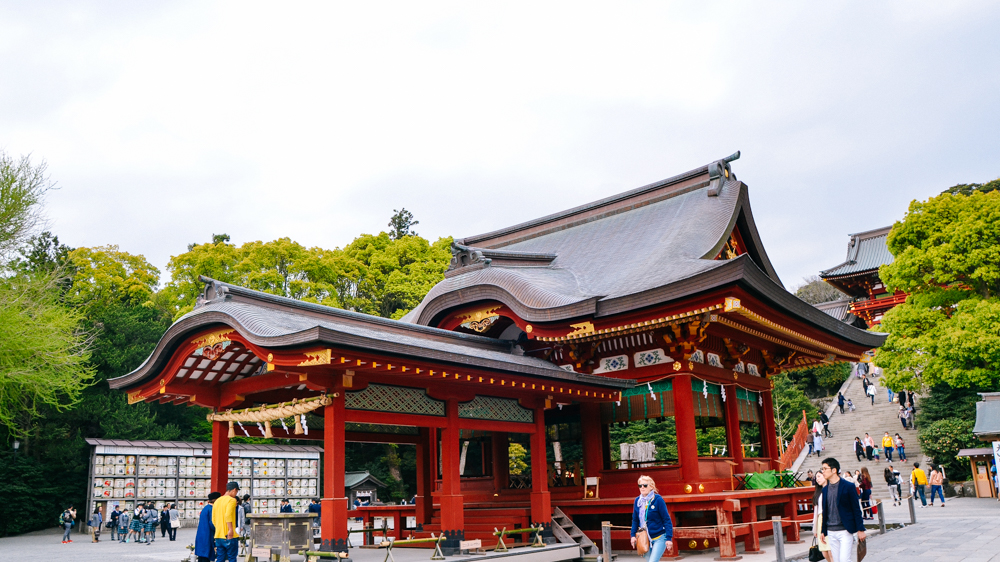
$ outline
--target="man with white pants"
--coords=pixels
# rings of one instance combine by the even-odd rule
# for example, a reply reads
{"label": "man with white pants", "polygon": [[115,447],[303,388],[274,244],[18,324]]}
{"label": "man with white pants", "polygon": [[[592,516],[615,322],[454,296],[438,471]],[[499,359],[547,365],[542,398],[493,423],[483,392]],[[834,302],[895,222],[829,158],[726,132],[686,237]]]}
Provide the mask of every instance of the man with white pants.
{"label": "man with white pants", "polygon": [[824,459],[820,470],[829,483],[823,488],[822,499],[823,521],[819,541],[829,544],[834,562],[850,562],[854,560],[857,542],[866,538],[859,498],[855,485],[844,481],[839,477],[840,463],[833,457]]}

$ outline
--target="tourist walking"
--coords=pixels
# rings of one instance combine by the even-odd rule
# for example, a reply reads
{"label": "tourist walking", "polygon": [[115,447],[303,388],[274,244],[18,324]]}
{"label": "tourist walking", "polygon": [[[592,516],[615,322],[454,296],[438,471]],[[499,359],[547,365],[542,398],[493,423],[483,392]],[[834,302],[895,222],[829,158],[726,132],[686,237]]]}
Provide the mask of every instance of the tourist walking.
{"label": "tourist walking", "polygon": [[905,461],[907,460],[905,452],[905,443],[903,439],[898,432],[894,437],[894,444],[897,452],[899,456],[899,461]]}
{"label": "tourist walking", "polygon": [[198,526],[196,531],[195,546],[194,551],[199,562],[214,562],[216,558],[215,553],[215,538],[216,530],[212,522],[213,505],[221,495],[219,492],[211,492],[207,497],[208,502],[203,508],[200,514]]}
{"label": "tourist walking", "polygon": [[648,541],[649,550],[643,555],[647,562],[658,562],[666,550],[672,550],[673,525],[664,500],[658,493],[654,481],[651,477],[643,475],[638,478],[639,494],[634,503],[631,530],[631,545],[635,549],[637,541],[636,533],[645,533]]}
{"label": "tourist walking", "polygon": [[906,390],[902,390],[898,392],[898,402],[901,406],[905,406],[905,405],[907,398],[907,392]]}
{"label": "tourist walking", "polygon": [[909,411],[906,407],[901,405],[899,411],[897,415],[900,420],[904,430],[909,429],[908,425]]}
{"label": "tourist walking", "polygon": [[225,494],[218,498],[213,507],[212,517],[215,528],[215,546],[217,553],[217,562],[237,562],[239,543],[236,537],[237,497],[239,490],[239,484],[231,480],[227,485]]}
{"label": "tourist walking", "polygon": [[144,524],[143,520],[145,516],[145,511],[143,503],[139,503],[136,507],[132,515],[129,533],[129,537],[134,535],[136,543],[140,543],[145,542],[143,538],[144,528]]}
{"label": "tourist walking", "polygon": [[814,431],[813,436],[813,449],[817,456],[821,456],[821,452],[824,450],[823,439],[820,433]]}
{"label": "tourist walking", "polygon": [[876,388],[874,382],[867,387],[866,392],[867,396],[871,399],[871,405],[874,406],[874,402],[876,393]]}
{"label": "tourist walking", "polygon": [[162,510],[159,514],[159,522],[161,533],[161,538],[165,538],[169,531],[169,505],[164,503]]}
{"label": "tourist walking", "polygon": [[823,430],[823,438],[832,437],[832,433],[829,429],[830,420],[825,412],[820,412],[820,421],[822,422]]}
{"label": "tourist walking", "polygon": [[856,409],[852,399],[848,398],[847,403],[848,408],[852,413]]}
{"label": "tourist walking", "polygon": [[[814,490],[813,503],[814,509],[813,526],[814,534],[818,536],[822,525],[823,509],[822,492],[827,483],[826,479],[821,472],[817,472],[814,478]],[[824,540],[817,540],[819,550],[827,561],[832,561],[832,556],[830,550],[829,543]]]}
{"label": "tourist walking", "polygon": [[894,393],[892,389],[887,386],[886,388],[887,392],[888,400],[889,403],[892,403],[894,399]]}
{"label": "tourist walking", "polygon": [[890,491],[890,495],[893,501],[893,505],[896,506],[900,505],[901,501],[899,490],[898,471],[895,471],[890,464],[884,471],[884,478]]}
{"label": "tourist walking", "polygon": [[169,541],[175,541],[176,539],[177,530],[180,526],[180,513],[175,503],[171,503],[168,511],[169,523]]}
{"label": "tourist walking", "polygon": [[931,489],[930,497],[931,495],[930,505],[934,507],[935,495],[936,494],[940,495],[941,505],[944,508],[945,500],[943,490],[943,486],[944,476],[943,467],[939,466],[932,468],[929,478]]}
{"label": "tourist walking", "polygon": [[833,562],[851,562],[857,540],[865,540],[866,536],[858,496],[855,486],[843,483],[839,473],[841,464],[833,457],[823,460],[821,471],[827,482],[822,493],[822,506],[823,514],[821,530],[818,538],[820,542],[826,541],[830,546]]}
{"label": "tourist walking", "polygon": [[873,485],[871,477],[867,467],[862,467],[859,481],[859,485],[861,492],[861,501],[863,517],[865,519],[873,519],[870,500],[872,492]]}
{"label": "tourist walking", "polygon": [[919,461],[913,464],[914,468],[911,472],[910,480],[913,497],[919,496],[922,504],[920,507],[922,508],[927,506],[925,494],[925,487],[927,483],[927,477],[923,470],[919,468]]}
{"label": "tourist walking", "polygon": [[59,516],[59,524],[63,527],[64,531],[62,542],[64,544],[73,542],[70,537],[75,518],[73,506],[71,503]]}
{"label": "tourist walking", "polygon": [[859,437],[856,436],[855,441],[855,451],[858,462],[864,460],[865,456],[865,450],[864,446]]}
{"label": "tourist walking", "polygon": [[151,503],[146,510],[143,521],[144,525],[144,531],[147,542],[146,545],[151,545],[155,540],[155,534],[159,521],[159,517],[158,512],[154,506]]}
{"label": "tourist walking", "polygon": [[[95,543],[99,542],[103,522],[103,518],[99,507],[95,507],[94,511],[89,518],[88,524],[92,537],[92,542]],[[932,499],[933,501],[933,494]]]}
{"label": "tourist walking", "polygon": [[838,392],[838,404],[840,411],[842,415],[845,413],[845,398],[842,392]]}
{"label": "tourist walking", "polygon": [[887,461],[888,462],[892,462],[892,455],[894,448],[894,442],[888,431],[885,431],[882,439],[882,443]]}

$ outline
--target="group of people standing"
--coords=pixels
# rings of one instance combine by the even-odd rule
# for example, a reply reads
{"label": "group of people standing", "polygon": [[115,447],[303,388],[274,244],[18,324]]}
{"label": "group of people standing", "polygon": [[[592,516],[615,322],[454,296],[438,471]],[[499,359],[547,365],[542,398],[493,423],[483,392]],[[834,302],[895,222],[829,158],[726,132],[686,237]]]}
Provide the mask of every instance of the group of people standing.
{"label": "group of people standing", "polygon": [[194,552],[199,562],[236,562],[239,550],[240,538],[248,533],[249,516],[252,512],[250,495],[239,496],[239,483],[231,481],[227,484],[225,493],[211,492],[207,498],[207,503],[202,509],[196,534]]}
{"label": "group of people standing", "polygon": [[854,450],[858,461],[873,461],[880,463],[880,452],[884,454],[887,461],[892,463],[893,459],[893,452],[897,453],[900,461],[907,461],[905,450],[905,441],[898,432],[892,437],[887,430],[877,444],[872,437],[866,432],[863,438],[855,436]]}

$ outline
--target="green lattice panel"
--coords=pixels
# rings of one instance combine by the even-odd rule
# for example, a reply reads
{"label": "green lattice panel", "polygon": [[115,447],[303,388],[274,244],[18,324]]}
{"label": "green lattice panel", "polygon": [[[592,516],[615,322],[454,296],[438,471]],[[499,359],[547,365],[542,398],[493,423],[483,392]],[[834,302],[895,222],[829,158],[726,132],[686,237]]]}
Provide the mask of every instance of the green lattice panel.
{"label": "green lattice panel", "polygon": [[534,422],[532,410],[521,407],[517,400],[485,396],[478,396],[471,401],[459,404],[459,417],[463,418],[530,423]]}
{"label": "green lattice panel", "polygon": [[370,384],[367,388],[361,391],[346,393],[345,399],[346,409],[438,416],[445,416],[445,402],[430,398],[426,395],[424,390],[404,387]]}

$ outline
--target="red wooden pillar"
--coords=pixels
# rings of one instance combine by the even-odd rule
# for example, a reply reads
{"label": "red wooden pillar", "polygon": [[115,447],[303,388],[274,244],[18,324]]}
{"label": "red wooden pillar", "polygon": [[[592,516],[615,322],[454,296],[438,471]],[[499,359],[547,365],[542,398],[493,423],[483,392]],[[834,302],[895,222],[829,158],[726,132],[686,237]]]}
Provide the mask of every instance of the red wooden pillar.
{"label": "red wooden pillar", "polygon": [[460,457],[460,436],[457,399],[447,399],[446,406],[447,420],[441,438],[442,482],[440,498],[441,522],[441,532],[445,534],[446,539],[442,543],[442,550],[455,555],[458,551],[458,542],[464,539],[464,499],[461,492]]}
{"label": "red wooden pillar", "polygon": [[598,477],[604,466],[603,442],[600,404],[596,403],[586,402],[580,405],[581,429],[583,440],[583,454],[584,472],[587,477]]}
{"label": "red wooden pillar", "polygon": [[494,483],[494,491],[498,494],[509,488],[509,440],[507,432],[492,432],[491,440],[492,450],[492,458],[493,462],[492,466]]}
{"label": "red wooden pillar", "polygon": [[762,421],[761,426],[762,456],[769,459],[769,468],[773,469],[777,469],[777,462],[780,456],[778,452],[776,426],[774,416],[774,411],[772,397],[770,391],[765,391],[761,393],[763,401],[761,416]]}
{"label": "red wooden pillar", "polygon": [[416,448],[416,473],[417,483],[416,506],[416,521],[417,525],[430,524],[432,517],[432,498],[433,482],[436,475],[436,467],[431,463],[435,456],[431,452],[431,448],[435,446],[430,437],[432,432],[436,434],[436,430],[425,428],[419,428],[419,442]]}
{"label": "red wooden pillar", "polygon": [[532,523],[537,524],[541,523],[547,527],[550,525],[552,512],[551,497],[547,484],[548,474],[548,468],[546,444],[546,433],[544,407],[539,407],[534,409],[535,425],[535,431],[530,438],[532,481],[531,504],[531,513]]}
{"label": "red wooden pillar", "polygon": [[337,385],[336,389],[330,389],[332,402],[324,407],[324,488],[321,503],[321,531],[322,543],[321,550],[348,552],[348,499],[345,493],[345,406],[343,386]]}
{"label": "red wooden pillar", "polygon": [[695,419],[693,403],[692,377],[688,374],[683,374],[672,379],[674,401],[678,456],[681,467],[681,474],[683,482],[696,488],[700,477]]}
{"label": "red wooden pillar", "polygon": [[744,459],[742,445],[738,406],[737,389],[736,385],[726,385],[726,395],[725,413],[727,446],[730,455],[737,466],[732,468],[735,473],[744,473],[743,464]]}
{"label": "red wooden pillar", "polygon": [[[212,450],[211,491],[216,491],[225,494],[228,481],[229,451],[228,422],[213,421],[212,424]],[[249,493],[249,489],[245,492]]]}

